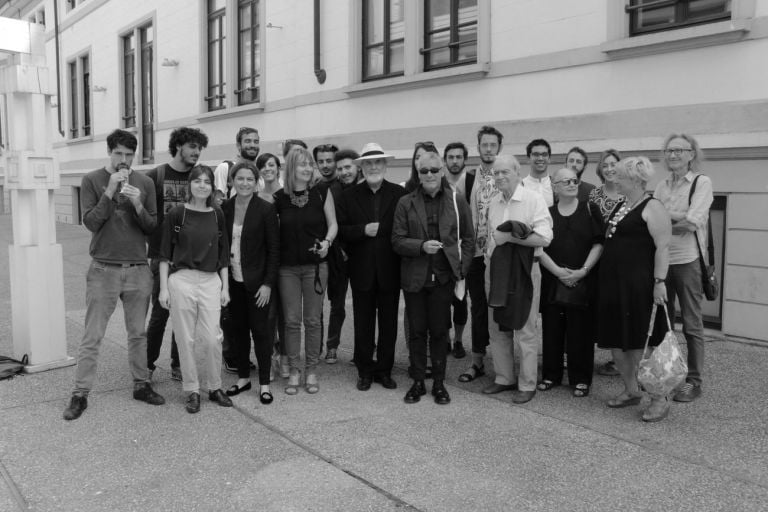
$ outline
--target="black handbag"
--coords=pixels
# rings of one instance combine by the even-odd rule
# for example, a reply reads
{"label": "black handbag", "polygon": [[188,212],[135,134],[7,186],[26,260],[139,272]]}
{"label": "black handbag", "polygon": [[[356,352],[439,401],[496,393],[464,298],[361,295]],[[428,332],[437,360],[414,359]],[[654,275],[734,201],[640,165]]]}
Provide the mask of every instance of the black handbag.
{"label": "black handbag", "polygon": [[[712,301],[716,300],[719,294],[719,284],[716,275],[716,269],[714,263],[714,247],[711,221],[711,217],[708,212],[707,227],[708,238],[707,245],[708,260],[706,262],[702,253],[700,241],[698,239],[698,233],[696,233],[698,251],[699,253],[699,262],[701,270],[701,277],[702,287],[705,297],[708,301]],[[694,179],[689,194],[689,207],[696,185],[697,181],[700,175],[697,175]]]}
{"label": "black handbag", "polygon": [[563,306],[582,308],[586,309],[589,304],[589,289],[586,280],[579,280],[574,287],[569,287],[558,280],[556,286],[551,303]]}

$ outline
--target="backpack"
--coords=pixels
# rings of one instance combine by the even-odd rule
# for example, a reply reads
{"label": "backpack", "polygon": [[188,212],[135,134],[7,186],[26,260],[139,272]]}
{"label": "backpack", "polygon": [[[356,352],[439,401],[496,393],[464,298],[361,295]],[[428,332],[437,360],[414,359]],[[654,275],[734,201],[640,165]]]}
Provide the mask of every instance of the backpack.
{"label": "backpack", "polygon": [[12,378],[14,376],[22,372],[24,368],[28,363],[28,356],[25,354],[20,361],[12,358],[0,355],[0,380]]}

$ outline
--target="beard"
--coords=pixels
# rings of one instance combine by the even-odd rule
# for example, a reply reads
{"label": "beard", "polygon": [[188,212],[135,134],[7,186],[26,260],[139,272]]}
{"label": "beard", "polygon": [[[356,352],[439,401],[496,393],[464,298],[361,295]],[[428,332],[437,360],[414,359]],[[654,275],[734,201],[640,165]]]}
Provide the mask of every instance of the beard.
{"label": "beard", "polygon": [[[245,160],[251,161],[255,161],[258,156],[259,150],[257,149],[255,150],[241,149],[240,153],[240,157],[244,159]],[[253,152],[253,155],[252,155],[248,152]]]}

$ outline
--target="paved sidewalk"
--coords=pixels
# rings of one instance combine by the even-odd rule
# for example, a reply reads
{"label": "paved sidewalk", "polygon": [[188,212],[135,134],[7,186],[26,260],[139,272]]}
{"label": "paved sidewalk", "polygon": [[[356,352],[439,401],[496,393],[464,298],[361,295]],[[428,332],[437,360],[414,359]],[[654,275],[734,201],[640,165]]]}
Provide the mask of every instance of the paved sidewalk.
{"label": "paved sidewalk", "polygon": [[[621,391],[619,379],[596,376],[590,397],[575,400],[566,386],[538,395],[526,405],[514,405],[508,392],[488,398],[478,391],[490,382],[489,376],[465,385],[455,379],[469,363],[448,358],[451,405],[438,407],[427,395],[420,404],[404,405],[407,357],[402,337],[398,342],[397,390],[389,392],[376,383],[368,393],[355,390],[356,372],[348,363],[352,348],[351,307],[342,338],[341,359],[337,365],[320,364],[320,394],[284,395],[282,378],[274,382],[275,403],[261,406],[255,391],[236,397],[234,409],[223,409],[203,398],[200,414],[186,414],[180,383],[170,380],[167,342],[155,377],[157,390],[166,397],[167,405],[154,407],[132,400],[121,310],[115,311],[101,350],[97,383],[83,417],[70,423],[60,419],[73,385],[74,367],[0,381],[0,511],[316,511],[401,510],[441,511],[598,511],[602,510],[763,511],[768,509],[768,384],[765,374],[768,347],[713,338],[708,345],[704,398],[690,404],[674,404],[669,419],[657,424],[642,424],[639,408],[608,410],[603,401]],[[74,355],[83,330],[85,273],[88,263],[88,232],[81,226],[57,225],[59,242],[63,244],[69,355]],[[11,314],[8,270],[0,276],[0,354],[11,354]],[[11,216],[0,214],[0,267],[8,269],[8,246],[11,242]],[[236,378],[224,373],[226,387]]]}

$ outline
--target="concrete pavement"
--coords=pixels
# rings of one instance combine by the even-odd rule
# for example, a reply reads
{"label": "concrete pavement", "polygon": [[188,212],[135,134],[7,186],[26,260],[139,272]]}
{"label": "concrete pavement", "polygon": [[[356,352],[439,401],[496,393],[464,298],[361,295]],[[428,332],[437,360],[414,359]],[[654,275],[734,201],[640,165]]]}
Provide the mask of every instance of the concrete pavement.
{"label": "concrete pavement", "polygon": [[[714,336],[708,346],[704,398],[690,404],[674,404],[669,419],[655,425],[639,422],[640,408],[607,409],[603,401],[621,391],[619,379],[596,376],[590,397],[575,400],[566,386],[538,395],[526,405],[513,405],[509,392],[489,397],[479,393],[491,377],[463,385],[455,379],[469,363],[448,358],[450,406],[437,406],[428,394],[419,404],[406,405],[401,400],[409,384],[405,372],[407,357],[402,337],[398,342],[397,390],[389,392],[376,383],[368,393],[355,390],[356,372],[348,363],[351,356],[351,306],[342,339],[340,363],[320,367],[320,394],[286,396],[281,378],[273,383],[275,403],[263,407],[254,391],[235,398],[235,409],[223,409],[203,398],[199,415],[186,414],[180,383],[170,380],[167,342],[155,373],[156,389],[166,397],[167,405],[154,407],[132,400],[121,310],[114,312],[101,352],[97,382],[82,418],[70,423],[60,419],[73,385],[74,367],[0,381],[0,510],[122,511],[147,510],[211,511],[400,510],[447,511],[485,510],[546,511],[644,510],[753,511],[768,510],[768,385],[765,375],[768,347],[734,342]],[[83,330],[85,273],[88,263],[88,232],[81,226],[57,225],[59,241],[64,245],[68,354],[74,355]],[[0,277],[0,354],[11,354],[11,317],[8,271]],[[0,246],[11,244],[11,216],[0,214]],[[1,249],[0,266],[8,269],[8,252]],[[236,378],[224,373],[226,387]]]}

